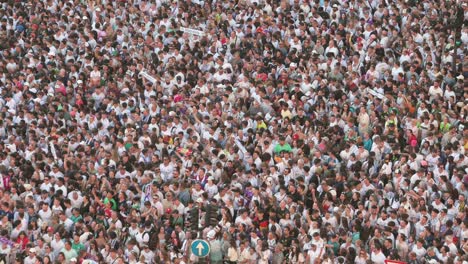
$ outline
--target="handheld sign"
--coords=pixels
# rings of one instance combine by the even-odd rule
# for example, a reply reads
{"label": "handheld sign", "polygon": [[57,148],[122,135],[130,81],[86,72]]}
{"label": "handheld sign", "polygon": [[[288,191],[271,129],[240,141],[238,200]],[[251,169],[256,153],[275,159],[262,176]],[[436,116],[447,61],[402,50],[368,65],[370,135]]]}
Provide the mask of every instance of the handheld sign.
{"label": "handheld sign", "polygon": [[180,31],[184,32],[189,34],[198,36],[202,37],[206,34],[202,31],[193,29],[182,27],[180,27]]}
{"label": "handheld sign", "polygon": [[191,249],[193,254],[198,257],[205,257],[209,254],[210,250],[210,247],[208,242],[204,240],[196,239],[198,240],[194,240],[191,245]]}

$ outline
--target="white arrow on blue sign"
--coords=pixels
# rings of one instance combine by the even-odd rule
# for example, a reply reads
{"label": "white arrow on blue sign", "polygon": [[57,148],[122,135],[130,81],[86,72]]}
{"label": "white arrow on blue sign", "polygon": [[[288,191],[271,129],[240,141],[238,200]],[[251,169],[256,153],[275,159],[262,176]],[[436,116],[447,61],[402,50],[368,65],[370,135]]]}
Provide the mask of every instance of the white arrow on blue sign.
{"label": "white arrow on blue sign", "polygon": [[210,250],[210,246],[208,242],[204,240],[196,239],[198,240],[194,240],[191,245],[191,249],[193,254],[198,257],[205,257],[209,254]]}

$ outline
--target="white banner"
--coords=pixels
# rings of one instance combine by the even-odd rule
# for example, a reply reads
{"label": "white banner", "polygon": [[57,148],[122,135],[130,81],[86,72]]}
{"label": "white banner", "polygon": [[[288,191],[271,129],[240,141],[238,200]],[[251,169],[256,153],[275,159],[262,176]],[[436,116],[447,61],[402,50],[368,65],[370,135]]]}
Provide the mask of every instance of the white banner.
{"label": "white banner", "polygon": [[202,31],[193,29],[182,27],[179,29],[183,32],[184,32],[194,35],[200,36],[204,36],[206,34]]}
{"label": "white banner", "polygon": [[369,88],[367,88],[367,92],[375,97],[380,98],[378,99],[383,99],[385,97],[384,94],[379,93]]}
{"label": "white banner", "polygon": [[203,6],[204,5],[204,1],[196,0],[192,0],[193,3]]}

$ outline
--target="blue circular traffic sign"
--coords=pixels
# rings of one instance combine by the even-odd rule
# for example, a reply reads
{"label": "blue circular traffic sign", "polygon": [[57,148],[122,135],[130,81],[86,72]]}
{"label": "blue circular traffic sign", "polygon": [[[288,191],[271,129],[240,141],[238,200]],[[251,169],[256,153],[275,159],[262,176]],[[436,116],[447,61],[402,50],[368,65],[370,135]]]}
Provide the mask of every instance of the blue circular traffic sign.
{"label": "blue circular traffic sign", "polygon": [[197,239],[193,241],[191,245],[191,249],[193,254],[198,257],[206,257],[210,252],[210,246],[208,242],[205,240]]}

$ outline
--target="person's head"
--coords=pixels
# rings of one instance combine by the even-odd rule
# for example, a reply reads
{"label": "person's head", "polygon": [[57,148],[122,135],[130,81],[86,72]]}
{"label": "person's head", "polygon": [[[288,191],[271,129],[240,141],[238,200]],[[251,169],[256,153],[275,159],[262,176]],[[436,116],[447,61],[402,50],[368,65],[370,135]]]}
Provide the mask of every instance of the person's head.
{"label": "person's head", "polygon": [[418,248],[421,248],[424,244],[424,239],[418,239],[417,242],[417,244],[416,244]]}
{"label": "person's head", "polygon": [[70,241],[68,240],[66,241],[65,242],[65,249],[67,250],[71,250],[72,245]]}
{"label": "person's head", "polygon": [[56,261],[60,263],[64,263],[66,262],[66,258],[64,253],[63,252],[59,252],[56,258]]}
{"label": "person's head", "polygon": [[29,249],[29,256],[32,257],[36,256],[37,250],[36,252],[36,248],[33,247]]}

